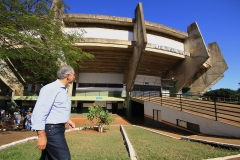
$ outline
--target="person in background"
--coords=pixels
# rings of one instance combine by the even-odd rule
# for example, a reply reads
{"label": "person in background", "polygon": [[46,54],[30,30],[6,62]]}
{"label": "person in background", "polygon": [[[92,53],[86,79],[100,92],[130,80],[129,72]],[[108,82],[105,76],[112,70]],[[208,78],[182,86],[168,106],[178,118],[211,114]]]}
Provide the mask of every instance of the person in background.
{"label": "person in background", "polygon": [[3,109],[1,109],[0,116],[0,120],[2,120],[2,118],[3,118],[5,114],[5,110]]}
{"label": "person in background", "polygon": [[26,115],[25,118],[26,119],[25,122],[25,126],[26,130],[31,130],[31,112],[28,110]]}
{"label": "person in background", "polygon": [[31,119],[32,125],[32,129],[37,131],[38,140],[36,147],[42,151],[41,160],[53,159],[60,160],[71,160],[70,153],[64,134],[65,130],[65,124],[68,124],[70,128],[74,129],[75,125],[70,119],[70,105],[71,105],[68,93],[67,85],[72,83],[75,77],[73,68],[68,65],[62,65],[57,72],[57,80],[51,83],[46,85],[42,88],[41,87],[40,93],[33,111]]}
{"label": "person in background", "polygon": [[20,110],[18,107],[13,114],[14,116],[14,124],[15,128],[13,129],[18,129],[19,126],[21,121],[21,115]]}
{"label": "person in background", "polygon": [[25,123],[26,125],[27,118],[26,120],[27,112],[25,111],[23,112],[21,112],[22,118],[23,116],[23,121],[22,125],[23,129],[27,129]]}
{"label": "person in background", "polygon": [[21,112],[22,116],[25,116],[26,109],[23,105],[21,108]]}
{"label": "person in background", "polygon": [[2,123],[3,121],[6,125],[7,124],[11,121],[10,120],[8,113],[6,113],[2,120]]}

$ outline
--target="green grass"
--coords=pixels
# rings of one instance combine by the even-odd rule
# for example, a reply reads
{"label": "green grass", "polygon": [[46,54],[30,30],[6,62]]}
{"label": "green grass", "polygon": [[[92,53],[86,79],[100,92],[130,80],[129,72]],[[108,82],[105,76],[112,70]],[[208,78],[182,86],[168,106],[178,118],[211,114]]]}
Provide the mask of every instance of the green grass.
{"label": "green grass", "polygon": [[[129,160],[128,152],[127,152],[119,127],[112,126],[104,133],[100,133],[96,132],[94,133],[82,131],[77,131],[65,133],[68,144],[71,154],[72,160],[110,160]],[[0,159],[9,160],[37,160],[40,158],[41,152],[35,148],[36,142],[37,141],[31,142],[13,146],[0,151]]]}
{"label": "green grass", "polygon": [[13,146],[2,150],[0,150],[0,159],[5,160],[32,160],[36,159],[35,160],[40,158],[40,151],[38,151],[35,147],[36,141],[34,142],[30,142],[18,145]]}
{"label": "green grass", "polygon": [[109,131],[108,129],[106,133],[90,133],[82,131],[72,133],[67,135],[68,142],[72,157],[73,160],[79,160],[94,159],[98,160],[102,159],[106,160],[113,160],[122,159],[129,160],[128,152],[127,152],[120,130],[119,126],[113,127],[115,126],[111,126]]}
{"label": "green grass", "polygon": [[[147,159],[145,160],[161,159],[180,160],[195,159],[193,160],[228,156],[238,154],[240,154],[239,150],[232,150],[215,147],[208,145],[195,142],[188,141],[182,140],[178,140],[164,136],[159,135],[133,126],[124,126],[125,131],[126,131],[131,142],[136,152],[139,159]],[[130,159],[123,140],[122,136],[120,132],[119,126],[111,126],[107,132],[103,133],[94,132],[94,133],[83,131],[76,131],[70,132],[65,134],[67,139],[71,154],[73,160],[128,160]],[[42,152],[35,148],[36,141],[26,143],[22,144],[13,146],[0,151],[0,159],[9,160],[38,160]]]}
{"label": "green grass", "polygon": [[124,128],[133,146],[138,157],[138,159],[143,160],[155,159],[186,160],[190,159],[193,160],[221,157],[229,156],[232,155],[240,154],[239,150],[235,149],[228,149],[216,147],[200,143],[183,140],[179,140],[164,136],[157,134],[132,126],[124,126]]}

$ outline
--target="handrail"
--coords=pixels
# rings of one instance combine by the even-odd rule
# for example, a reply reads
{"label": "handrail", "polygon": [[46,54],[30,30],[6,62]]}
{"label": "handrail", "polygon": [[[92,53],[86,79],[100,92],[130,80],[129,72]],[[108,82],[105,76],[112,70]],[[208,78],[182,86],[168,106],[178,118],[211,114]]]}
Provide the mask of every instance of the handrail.
{"label": "handrail", "polygon": [[239,98],[230,98],[228,99],[232,101],[230,102],[226,103],[226,98],[210,96],[204,96],[196,94],[192,94],[166,93],[162,93],[158,91],[132,91],[131,93],[131,97],[159,104],[162,106],[173,108],[179,110],[183,112],[188,112],[192,114],[195,114],[200,116],[227,123],[230,123],[234,125],[240,126],[240,105]]}

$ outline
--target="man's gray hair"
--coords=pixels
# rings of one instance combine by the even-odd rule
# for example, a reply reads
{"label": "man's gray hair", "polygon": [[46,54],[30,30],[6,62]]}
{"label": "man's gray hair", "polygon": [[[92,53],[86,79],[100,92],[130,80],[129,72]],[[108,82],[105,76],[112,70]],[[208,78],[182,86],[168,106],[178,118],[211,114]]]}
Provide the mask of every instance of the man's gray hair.
{"label": "man's gray hair", "polygon": [[63,65],[58,69],[57,73],[57,77],[58,79],[62,79],[66,77],[67,74],[72,74],[73,72],[73,68],[69,65]]}

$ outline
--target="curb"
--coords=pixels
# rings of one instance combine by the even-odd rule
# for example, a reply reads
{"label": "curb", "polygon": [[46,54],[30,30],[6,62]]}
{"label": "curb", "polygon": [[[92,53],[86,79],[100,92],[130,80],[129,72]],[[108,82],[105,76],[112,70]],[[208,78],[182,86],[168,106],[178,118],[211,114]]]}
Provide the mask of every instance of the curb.
{"label": "curb", "polygon": [[[12,146],[20,144],[25,143],[32,140],[37,140],[38,138],[38,136],[35,136],[31,137],[20,140],[13,142],[0,146],[0,150],[2,150]],[[73,130],[69,129],[65,130],[65,132],[69,132],[77,130],[82,130],[82,127],[78,127],[80,128],[76,128]]]}
{"label": "curb", "polygon": [[208,160],[229,160],[233,159],[234,160],[236,157],[237,159],[235,160],[238,160],[240,156],[240,154],[231,156],[223,157],[222,157],[210,159],[205,159]]}
{"label": "curb", "polygon": [[128,138],[126,133],[122,125],[120,125],[120,129],[123,135],[126,145],[127,146],[130,157],[131,160],[137,160],[137,154],[136,156],[135,151],[129,139]]}
{"label": "curb", "polygon": [[79,128],[70,129],[66,129],[65,132],[69,132],[78,130],[82,130],[84,128],[82,127],[77,127]]}
{"label": "curb", "polygon": [[38,139],[38,137],[37,136],[33,136],[33,137],[26,138],[21,140],[10,143],[0,146],[0,150],[2,150],[9,147],[19,144],[28,142],[29,141]]}
{"label": "curb", "polygon": [[214,144],[225,147],[235,148],[240,149],[240,145],[232,144],[223,143],[214,141],[202,140],[203,139],[191,138],[186,136],[182,136],[181,139],[193,141],[205,143],[210,144]]}

